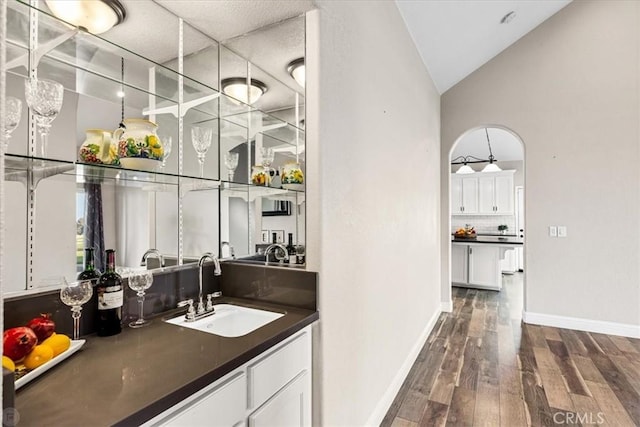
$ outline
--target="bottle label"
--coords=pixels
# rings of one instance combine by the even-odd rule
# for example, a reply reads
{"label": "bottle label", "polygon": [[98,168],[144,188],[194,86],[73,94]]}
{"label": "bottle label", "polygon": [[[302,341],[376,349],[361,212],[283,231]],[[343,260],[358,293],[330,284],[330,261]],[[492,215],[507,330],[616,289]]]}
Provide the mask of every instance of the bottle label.
{"label": "bottle label", "polygon": [[106,310],[110,309],[119,308],[123,306],[123,292],[124,291],[120,290],[115,292],[103,292],[99,293],[98,298],[98,310]]}

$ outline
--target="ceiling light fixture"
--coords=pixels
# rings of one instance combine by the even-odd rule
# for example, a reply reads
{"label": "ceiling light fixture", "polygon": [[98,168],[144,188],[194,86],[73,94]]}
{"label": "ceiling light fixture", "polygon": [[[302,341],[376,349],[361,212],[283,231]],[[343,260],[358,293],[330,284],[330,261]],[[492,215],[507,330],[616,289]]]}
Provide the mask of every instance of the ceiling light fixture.
{"label": "ceiling light fixture", "polygon": [[467,174],[476,172],[467,164],[470,163],[490,163],[483,168],[482,172],[498,172],[502,170],[495,162],[497,161],[493,155],[491,147],[487,128],[484,129],[486,134],[489,151],[489,159],[481,159],[471,155],[467,156],[459,156],[451,160],[451,165],[455,165],[462,164],[463,166],[459,168],[456,172],[458,174]]}
{"label": "ceiling light fixture", "polygon": [[500,21],[501,24],[507,24],[514,20],[516,16],[516,12],[514,11],[510,11],[510,12],[503,16]]}
{"label": "ceiling light fixture", "polygon": [[48,7],[54,15],[68,23],[94,34],[101,34],[124,21],[126,17],[126,11],[123,5],[117,0],[45,0]]}
{"label": "ceiling light fixture", "polygon": [[262,82],[255,79],[251,79],[251,86],[247,85],[247,78],[241,77],[224,78],[221,82],[222,91],[227,95],[237,99],[246,104],[253,104],[268,90],[267,86]]}
{"label": "ceiling light fixture", "polygon": [[287,71],[292,77],[300,86],[304,88],[306,83],[306,77],[305,58],[299,58],[287,64]]}

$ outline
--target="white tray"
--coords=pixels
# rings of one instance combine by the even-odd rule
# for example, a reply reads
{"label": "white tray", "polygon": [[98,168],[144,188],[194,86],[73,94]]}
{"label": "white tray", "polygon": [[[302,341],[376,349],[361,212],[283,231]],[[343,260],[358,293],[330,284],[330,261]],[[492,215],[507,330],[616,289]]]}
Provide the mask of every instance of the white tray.
{"label": "white tray", "polygon": [[87,340],[72,340],[69,348],[65,351],[37,368],[34,369],[15,381],[15,388],[16,390],[39,376],[63,361],[79,350]]}

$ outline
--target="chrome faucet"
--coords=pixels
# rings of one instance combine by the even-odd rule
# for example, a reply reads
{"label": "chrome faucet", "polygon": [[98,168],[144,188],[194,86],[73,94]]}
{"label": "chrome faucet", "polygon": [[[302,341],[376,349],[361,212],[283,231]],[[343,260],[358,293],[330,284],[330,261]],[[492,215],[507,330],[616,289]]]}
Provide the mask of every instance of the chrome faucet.
{"label": "chrome faucet", "polygon": [[142,259],[140,265],[142,267],[146,267],[147,265],[147,260],[150,255],[154,255],[158,258],[161,267],[165,267],[165,264],[163,255],[156,249],[149,249],[143,254]]}
{"label": "chrome faucet", "polygon": [[[275,249],[277,252],[278,248],[284,252],[284,258],[281,260],[287,261],[289,260],[289,256],[288,252],[286,248],[283,244],[275,243],[270,245],[269,245],[265,251],[265,265],[268,265],[268,257],[270,252]],[[276,255],[276,259],[278,259],[277,255]],[[277,253],[275,251],[274,254],[276,254]]]}
{"label": "chrome faucet", "polygon": [[[201,256],[198,263],[199,273],[199,296],[198,303],[196,311],[197,314],[202,314],[207,312],[203,300],[203,269],[206,259],[209,259],[214,262],[214,276],[220,276],[222,272],[220,266],[219,259],[209,251]],[[217,297],[221,296],[221,292],[217,292],[211,295],[213,297]],[[208,303],[208,307],[213,311],[213,305]]]}
{"label": "chrome faucet", "polygon": [[[230,256],[232,259],[235,259],[235,253],[234,248],[229,242],[225,241],[221,242],[221,251],[225,246],[229,246]],[[222,256],[222,253],[221,254]]]}

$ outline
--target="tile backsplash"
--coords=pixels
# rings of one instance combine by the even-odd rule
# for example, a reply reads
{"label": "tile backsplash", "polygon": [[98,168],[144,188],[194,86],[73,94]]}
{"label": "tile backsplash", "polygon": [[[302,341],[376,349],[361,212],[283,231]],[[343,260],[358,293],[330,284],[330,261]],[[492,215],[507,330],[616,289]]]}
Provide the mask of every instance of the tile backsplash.
{"label": "tile backsplash", "polygon": [[478,233],[483,234],[498,234],[498,225],[505,224],[508,226],[507,234],[517,234],[515,219],[515,215],[452,215],[451,220],[451,233],[455,232],[457,229],[465,227],[466,224],[469,224],[475,228]]}

